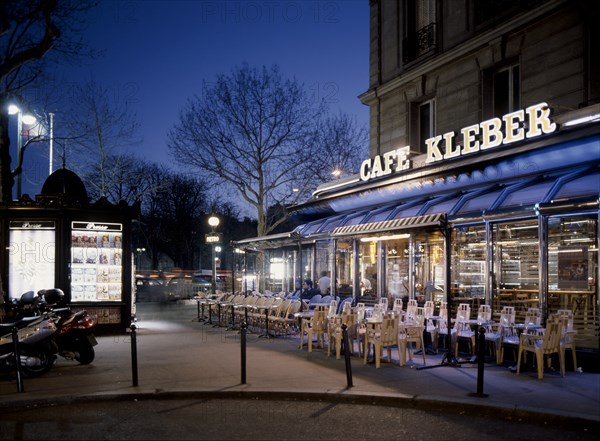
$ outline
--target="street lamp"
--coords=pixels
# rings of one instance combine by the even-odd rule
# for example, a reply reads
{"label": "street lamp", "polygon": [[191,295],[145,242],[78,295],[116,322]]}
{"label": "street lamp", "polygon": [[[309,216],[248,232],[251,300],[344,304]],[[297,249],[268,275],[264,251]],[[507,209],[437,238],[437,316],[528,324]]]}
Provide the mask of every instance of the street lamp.
{"label": "street lamp", "polygon": [[23,168],[21,164],[22,162],[22,130],[23,124],[30,125],[34,125],[37,121],[36,117],[31,114],[27,113],[23,114],[22,110],[18,106],[11,104],[8,108],[8,115],[17,115],[17,164],[21,166],[21,171],[17,175],[17,180],[16,195],[19,200],[21,196],[22,184],[22,172]]}
{"label": "street lamp", "polygon": [[[212,292],[216,294],[216,244],[213,240],[212,243]],[[220,224],[220,220],[216,215],[211,215],[208,220],[208,223],[211,228],[211,231],[214,232],[215,228]]]}
{"label": "street lamp", "polygon": [[141,269],[141,261],[142,253],[143,253],[147,250],[144,248],[138,248],[136,249],[137,253],[137,272],[139,273]]}

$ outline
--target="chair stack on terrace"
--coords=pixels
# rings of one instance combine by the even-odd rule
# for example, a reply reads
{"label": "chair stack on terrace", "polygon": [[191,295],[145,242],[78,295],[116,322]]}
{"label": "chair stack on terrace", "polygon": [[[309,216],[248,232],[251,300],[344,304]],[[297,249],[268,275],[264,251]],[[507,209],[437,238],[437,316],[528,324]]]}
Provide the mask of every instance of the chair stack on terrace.
{"label": "chair stack on terrace", "polygon": [[458,306],[454,323],[454,333],[456,337],[456,340],[454,344],[455,350],[455,357],[458,357],[458,345],[460,337],[466,337],[470,340],[470,336],[467,331],[470,331],[470,326],[465,324],[466,321],[470,320],[470,316],[471,308],[469,304],[464,303],[460,303]]}
{"label": "chair stack on terrace", "polygon": [[[399,333],[398,338],[400,345],[399,356],[400,354],[400,365],[403,366],[406,364],[406,354],[408,353],[409,360],[412,361],[412,354],[414,350],[421,350],[424,365],[426,364],[425,349],[423,336],[424,328],[424,322],[425,316],[422,314],[415,314],[414,318],[410,320],[407,314],[405,321],[399,325]],[[417,310],[423,308],[417,308]],[[414,343],[414,349],[412,347]]]}
{"label": "chair stack on terrace", "polygon": [[352,354],[353,352],[352,348],[353,344],[351,343],[355,337],[356,333],[356,327],[357,313],[353,310],[351,303],[345,302],[341,313],[329,318],[328,323],[328,331],[327,335],[328,343],[328,348],[327,355],[330,355],[333,346],[335,349],[336,359],[341,359],[342,327],[345,323],[347,327],[348,337],[350,347],[346,349]]}

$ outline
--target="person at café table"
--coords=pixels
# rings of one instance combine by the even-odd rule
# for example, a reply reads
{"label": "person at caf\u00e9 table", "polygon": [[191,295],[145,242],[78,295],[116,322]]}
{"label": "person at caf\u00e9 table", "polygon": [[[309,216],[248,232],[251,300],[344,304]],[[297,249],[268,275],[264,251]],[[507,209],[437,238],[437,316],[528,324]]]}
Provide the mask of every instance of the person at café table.
{"label": "person at caf\u00e9 table", "polygon": [[318,293],[318,291],[313,289],[313,282],[309,279],[305,279],[302,285],[302,291],[300,295],[300,298],[306,300],[310,300],[314,295]]}

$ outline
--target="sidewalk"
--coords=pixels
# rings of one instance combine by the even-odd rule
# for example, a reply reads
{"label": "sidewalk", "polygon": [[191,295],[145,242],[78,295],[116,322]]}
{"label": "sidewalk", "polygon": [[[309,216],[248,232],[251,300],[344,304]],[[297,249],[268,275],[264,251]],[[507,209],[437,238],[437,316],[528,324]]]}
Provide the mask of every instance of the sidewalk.
{"label": "sidewalk", "polygon": [[[444,366],[423,370],[415,369],[423,360],[415,356],[413,368],[384,362],[379,370],[355,357],[351,357],[353,386],[348,389],[344,359],[338,360],[318,349],[311,353],[298,349],[298,337],[265,339],[249,333],[247,340],[247,384],[241,384],[240,333],[222,327],[215,328],[197,321],[196,303],[162,305],[138,304],[137,356],[138,370],[138,385],[133,387],[131,340],[129,335],[99,336],[95,362],[85,367],[61,358],[49,373],[39,378],[24,377],[24,392],[19,394],[14,380],[0,377],[0,408],[28,405],[41,402],[68,402],[80,399],[107,399],[124,396],[181,397],[208,394],[215,396],[249,396],[299,398],[320,396],[324,399],[348,402],[390,404],[440,410],[454,406],[465,411],[491,414],[501,417],[556,419],[574,419],[596,426],[600,423],[600,374],[567,372],[564,378],[557,373],[547,370],[541,382],[534,371],[528,371],[517,375],[502,367],[486,363],[484,373],[484,397],[477,396],[477,365],[465,364],[459,368]],[[440,365],[441,355],[427,357],[427,365]]]}

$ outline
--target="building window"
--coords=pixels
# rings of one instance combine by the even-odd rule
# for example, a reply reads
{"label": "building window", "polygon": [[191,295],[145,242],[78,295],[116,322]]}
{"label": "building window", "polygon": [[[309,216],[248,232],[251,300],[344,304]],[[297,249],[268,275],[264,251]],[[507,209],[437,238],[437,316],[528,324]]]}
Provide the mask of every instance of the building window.
{"label": "building window", "polygon": [[500,116],[517,110],[521,108],[520,95],[520,69],[518,63],[501,69],[497,71],[493,74],[493,104],[494,116]]}
{"label": "building window", "polygon": [[411,134],[410,139],[411,151],[418,153],[426,153],[425,140],[434,136],[436,131],[435,117],[436,101],[433,99],[419,103],[413,103],[411,107]]}
{"label": "building window", "polygon": [[405,12],[406,22],[405,24],[406,34],[403,40],[403,58],[404,62],[409,62],[436,49],[436,0],[408,0],[405,4]]}

